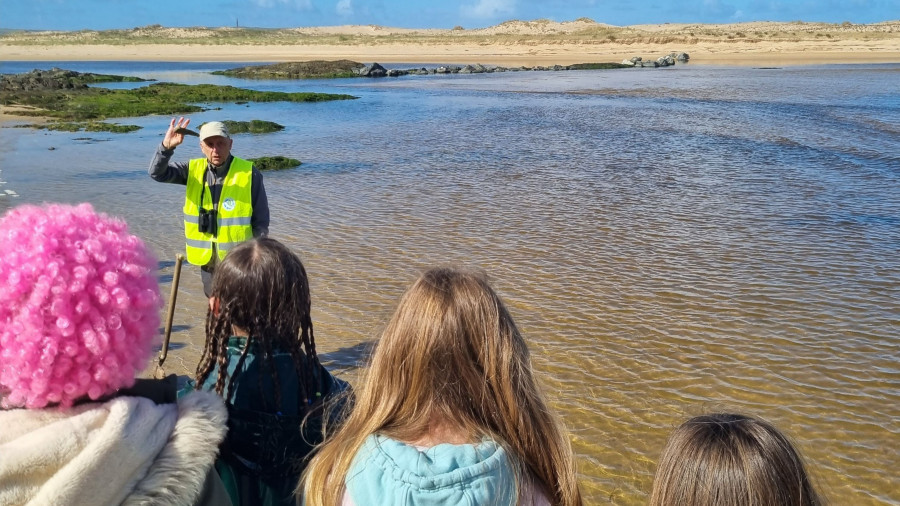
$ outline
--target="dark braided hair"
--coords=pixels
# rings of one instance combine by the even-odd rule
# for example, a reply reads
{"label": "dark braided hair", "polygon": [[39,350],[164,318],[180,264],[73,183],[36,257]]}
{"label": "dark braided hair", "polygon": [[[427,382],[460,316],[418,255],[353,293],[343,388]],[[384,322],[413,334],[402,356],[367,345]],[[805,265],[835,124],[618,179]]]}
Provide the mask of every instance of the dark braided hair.
{"label": "dark braided hair", "polygon": [[[291,356],[299,384],[298,413],[305,412],[308,406],[320,400],[321,368],[315,349],[308,278],[304,267],[298,256],[280,242],[270,238],[259,238],[245,242],[230,250],[226,257],[216,268],[212,283],[211,293],[218,306],[209,310],[206,323],[206,343],[196,373],[197,389],[201,388],[217,366],[218,370],[214,390],[229,403],[234,395],[234,383],[241,371],[251,346],[255,346],[261,354],[260,372],[257,376],[261,399],[266,403],[268,398],[262,383],[262,373],[267,370],[274,381],[275,409],[280,411],[282,404],[280,382],[274,358],[275,353],[287,353]],[[228,357],[227,342],[236,333],[247,334],[247,343],[239,358],[234,375],[229,379],[227,368]]]}

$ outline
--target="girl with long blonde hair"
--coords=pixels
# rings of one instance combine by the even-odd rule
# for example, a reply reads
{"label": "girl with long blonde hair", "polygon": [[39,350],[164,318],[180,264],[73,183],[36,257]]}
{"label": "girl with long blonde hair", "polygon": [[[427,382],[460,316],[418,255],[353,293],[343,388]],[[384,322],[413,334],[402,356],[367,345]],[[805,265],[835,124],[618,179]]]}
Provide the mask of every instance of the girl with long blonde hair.
{"label": "girl with long blonde hair", "polygon": [[483,275],[449,268],[435,268],[424,273],[403,296],[375,349],[352,411],[338,431],[323,444],[304,473],[298,490],[307,506],[385,504],[462,504],[579,506],[581,502],[572,449],[564,428],[545,400],[532,371],[528,348],[506,307]]}

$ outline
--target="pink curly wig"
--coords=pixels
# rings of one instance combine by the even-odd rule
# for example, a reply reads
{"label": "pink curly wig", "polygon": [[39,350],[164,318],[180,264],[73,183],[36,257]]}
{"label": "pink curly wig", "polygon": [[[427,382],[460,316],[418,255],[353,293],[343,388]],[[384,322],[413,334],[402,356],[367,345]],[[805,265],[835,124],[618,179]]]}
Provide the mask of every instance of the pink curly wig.
{"label": "pink curly wig", "polygon": [[54,403],[67,408],[77,399],[86,395],[95,400],[120,388],[133,385],[135,374],[147,366],[158,331],[161,302],[156,275],[157,264],[154,256],[139,238],[129,233],[123,221],[94,211],[90,203],[76,206],[49,204],[42,206],[22,206],[11,210],[0,219],[0,392],[3,407],[41,408]]}

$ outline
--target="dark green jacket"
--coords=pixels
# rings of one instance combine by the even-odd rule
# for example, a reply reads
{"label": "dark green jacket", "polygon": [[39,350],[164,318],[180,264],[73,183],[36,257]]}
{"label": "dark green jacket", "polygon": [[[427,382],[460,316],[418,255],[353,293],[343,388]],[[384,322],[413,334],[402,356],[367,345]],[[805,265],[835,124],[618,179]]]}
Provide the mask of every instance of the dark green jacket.
{"label": "dark green jacket", "polygon": [[[276,351],[272,357],[280,388],[280,404],[276,398],[275,385],[269,363],[261,355],[261,350],[254,346],[249,352],[234,383],[234,395],[228,395],[226,379],[226,395],[229,418],[229,431],[223,444],[216,466],[234,505],[254,505],[271,506],[296,504],[292,494],[314,448],[324,439],[323,424],[327,419],[330,431],[342,415],[350,393],[349,383],[333,377],[323,366],[318,365],[318,382],[311,403],[304,403],[293,360],[288,353]],[[227,370],[229,379],[234,375],[242,352],[247,342],[245,338],[233,337],[229,340]],[[214,390],[218,372],[216,367],[202,386],[208,390]]]}

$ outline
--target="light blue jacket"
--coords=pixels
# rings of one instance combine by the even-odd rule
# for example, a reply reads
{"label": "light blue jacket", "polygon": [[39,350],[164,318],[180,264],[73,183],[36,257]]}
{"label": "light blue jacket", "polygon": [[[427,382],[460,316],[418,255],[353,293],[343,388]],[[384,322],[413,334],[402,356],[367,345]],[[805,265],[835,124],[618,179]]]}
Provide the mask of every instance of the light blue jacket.
{"label": "light blue jacket", "polygon": [[494,441],[486,440],[476,445],[469,444],[463,445],[442,444],[423,450],[379,435],[373,435],[368,438],[355,456],[345,480],[347,496],[357,505],[391,505],[408,506],[429,505],[514,506],[517,501],[515,474],[505,450]]}

